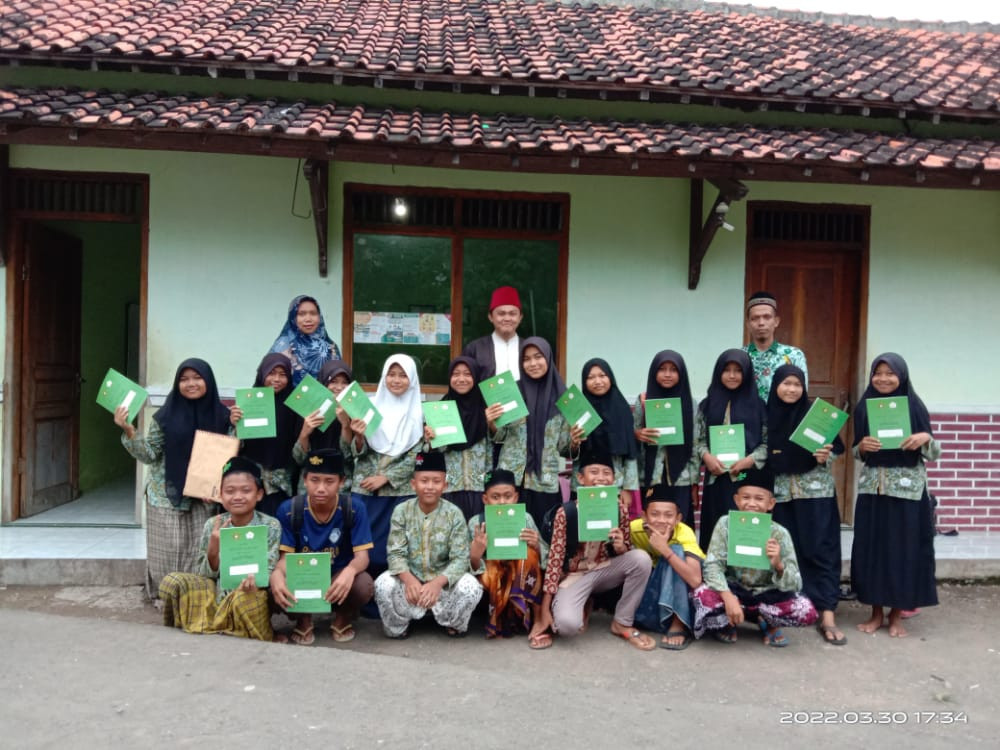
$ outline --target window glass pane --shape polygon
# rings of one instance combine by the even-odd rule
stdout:
[[[355,234],[354,239],[354,299],[353,368],[356,379],[365,382],[378,382],[385,359],[393,353],[408,353],[416,361],[422,385],[445,384],[450,359],[451,243],[450,238],[367,234]]]
[[[555,355],[558,341],[558,287],[559,243],[554,241],[509,239],[466,239],[464,243],[463,264],[463,346],[471,340],[492,333],[493,328],[487,317],[490,295],[496,287],[508,285],[515,287],[519,292],[524,317],[518,331],[522,338],[534,335],[542,336],[552,345]]]

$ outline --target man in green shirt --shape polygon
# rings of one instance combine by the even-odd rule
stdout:
[[[777,368],[785,364],[792,364],[800,367],[808,379],[808,374],[805,355],[800,349],[790,345],[779,343],[775,338],[775,332],[780,324],[776,298],[769,291],[759,291],[752,294],[746,305],[746,321],[750,342],[743,348],[749,355],[752,362],[759,394],[765,402],[768,397],[773,376]]]
[[[447,486],[445,459],[439,450],[417,453],[412,484],[416,496],[398,505],[393,511],[387,543],[388,569],[375,580],[375,594],[386,637],[401,638],[407,636],[410,621],[423,618],[429,609],[437,622],[454,638],[466,634],[471,615],[482,595],[482,586],[469,571],[469,539],[464,515],[459,508],[441,497]]]

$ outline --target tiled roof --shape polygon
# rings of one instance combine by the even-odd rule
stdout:
[[[671,123],[607,121],[409,110],[375,107],[237,98],[209,98],[151,93],[129,94],[101,91],[0,89],[0,141],[22,128],[44,126],[111,131],[188,133],[192,136],[216,134],[267,137],[273,139],[389,147],[443,148],[455,153],[595,157],[623,157],[646,160],[738,162],[747,165],[787,165],[861,169],[892,168],[925,170],[928,174],[945,170],[1000,178],[1000,143],[980,140],[944,140],[831,129],[787,130],[774,128],[689,125]]]
[[[706,96],[773,101],[804,101],[901,108],[994,117],[1000,114],[1000,34],[876,28],[732,13],[500,0],[254,0],[0,0],[0,57],[81,58],[146,64],[242,66],[404,79],[442,79],[511,86],[532,84],[619,90],[644,89],[658,94]]]

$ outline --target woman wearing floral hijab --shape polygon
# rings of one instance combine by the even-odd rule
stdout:
[[[292,363],[292,385],[296,387],[307,373],[317,377],[323,364],[328,361],[342,358],[339,349],[327,333],[324,320],[317,302],[313,297],[301,295],[294,298],[290,304],[287,319],[282,330],[269,351],[284,354]]]

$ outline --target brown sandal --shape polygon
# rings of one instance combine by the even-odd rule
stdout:
[[[643,651],[653,651],[657,646],[655,641],[647,635],[636,629],[630,627],[625,630],[620,632],[612,630],[612,634],[617,636],[625,640],[636,648]]]

